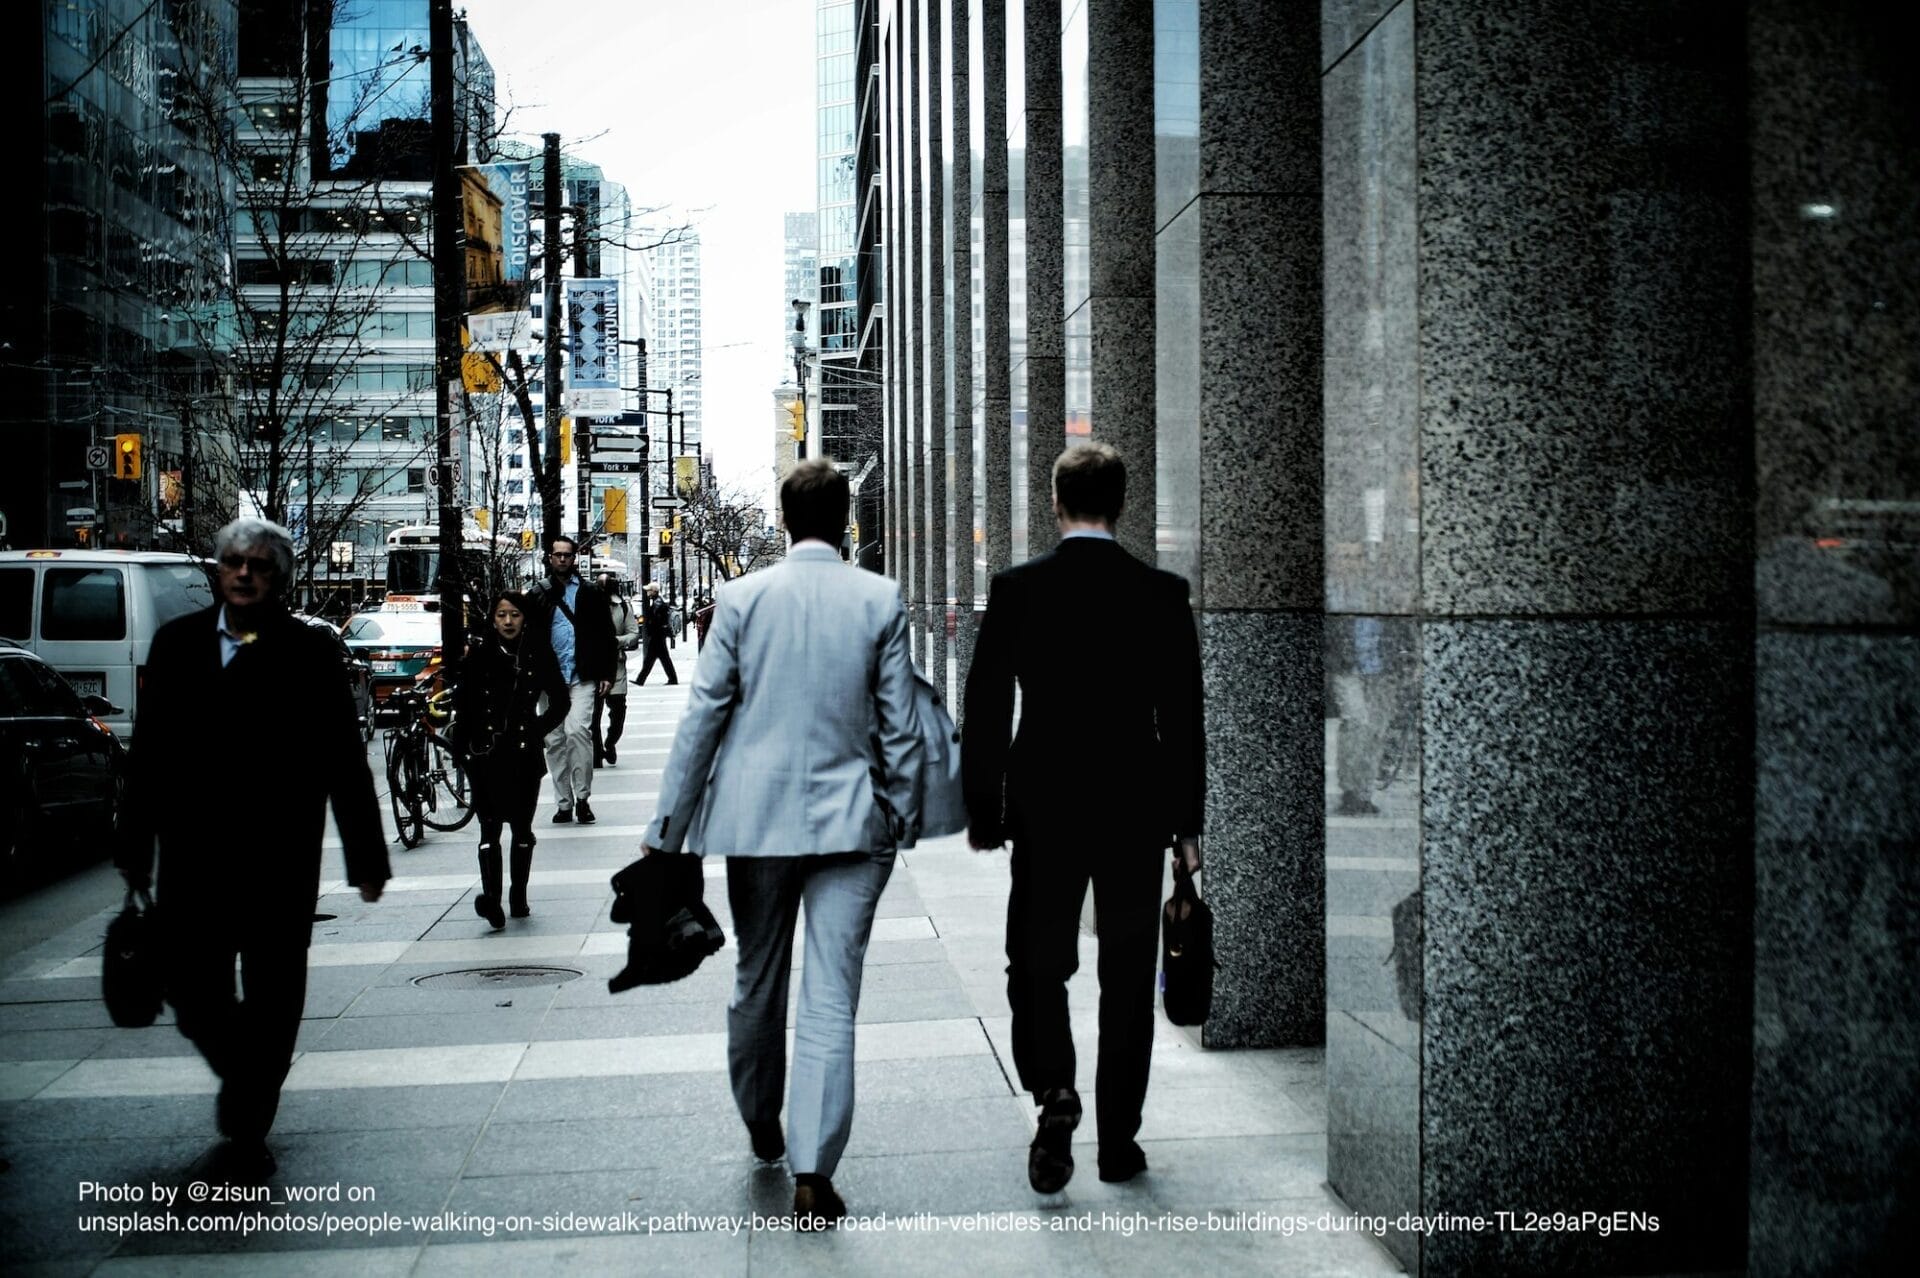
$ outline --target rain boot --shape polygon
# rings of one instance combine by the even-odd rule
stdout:
[[[530,834],[515,837],[510,850],[511,885],[510,890],[510,912],[514,918],[524,918],[531,915],[526,893],[535,841]]]
[[[478,854],[482,884],[481,893],[474,898],[474,907],[477,914],[488,922],[493,929],[498,930],[505,927],[505,917],[501,910],[500,899],[502,872],[501,850],[497,842],[484,842],[479,845]]]

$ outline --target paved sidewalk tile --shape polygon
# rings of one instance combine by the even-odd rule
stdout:
[[[0,980],[0,1221],[8,1272],[122,1275],[381,1275],[622,1273],[903,1275],[1253,1273],[1337,1275],[1398,1272],[1389,1256],[1367,1235],[1281,1230],[1283,1219],[1345,1210],[1326,1186],[1323,1056],[1319,1050],[1216,1052],[1156,1017],[1152,1082],[1140,1136],[1151,1170],[1124,1186],[1097,1180],[1091,1086],[1097,1063],[1097,941],[1086,936],[1068,994],[1089,1114],[1075,1138],[1076,1175],[1064,1193],[1043,1203],[1025,1180],[1035,1110],[1013,1075],[1005,984],[1006,853],[973,854],[957,836],[903,852],[878,909],[859,1006],[853,1131],[835,1180],[853,1212],[846,1228],[818,1237],[788,1229],[793,1187],[786,1165],[757,1165],[730,1093],[725,1043],[735,946],[720,857],[703,862],[707,902],[729,934],[727,947],[683,981],[610,994],[605,982],[625,964],[627,936],[608,920],[610,876],[636,856],[686,689],[634,688],[619,766],[595,774],[596,826],[551,827],[546,786],[530,891],[535,914],[495,934],[471,909],[478,882],[474,832],[431,833],[418,849],[392,851],[397,876],[380,903],[365,903],[339,880],[337,852],[329,852],[312,945],[305,1018],[272,1139],[281,1167],[255,1230],[82,1230],[76,1200],[82,1182],[183,1190],[214,1148],[214,1076],[165,1015],[147,1030],[115,1029],[98,1001],[101,935],[118,897],[95,918],[16,958]],[[288,1192],[364,1194],[360,1203],[287,1201]],[[421,979],[452,973],[489,973],[476,988]],[[1172,1232],[1174,1217],[1212,1219],[1210,1228]],[[328,1212],[359,1225],[319,1229]]]

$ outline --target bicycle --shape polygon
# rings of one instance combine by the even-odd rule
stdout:
[[[443,831],[459,830],[473,819],[469,784],[459,752],[434,728],[434,716],[443,716],[451,694],[445,691],[431,694],[417,688],[395,692],[391,703],[401,716],[398,724],[386,730],[384,741],[389,796],[401,844],[410,849],[419,845],[427,828]]]

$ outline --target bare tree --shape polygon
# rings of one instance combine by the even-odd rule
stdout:
[[[384,180],[394,154],[419,145],[425,119],[390,118],[368,131],[367,112],[424,53],[399,52],[354,85],[331,126],[321,116],[310,50],[289,50],[283,76],[242,79],[233,67],[195,63],[180,78],[174,109],[217,165],[237,174],[238,194],[233,206],[215,211],[206,250],[213,294],[184,312],[199,344],[212,353],[228,393],[202,398],[186,459],[199,491],[232,493],[238,505],[294,527],[300,534],[302,578],[309,581],[328,543],[344,538],[372,499],[424,490],[434,435],[429,183]],[[330,158],[351,143],[368,159],[333,172]]]
[[[683,506],[679,508],[680,535],[690,550],[708,564],[717,580],[728,580],[777,562],[784,555],[784,544],[779,534],[768,529],[765,509],[743,490],[710,482],[690,492],[682,490]]]

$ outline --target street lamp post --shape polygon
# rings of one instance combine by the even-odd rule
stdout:
[[[790,339],[796,381],[799,395],[801,430],[796,442],[796,460],[804,460],[806,456],[806,378],[808,350],[806,342],[806,319],[809,303],[804,298],[793,298],[790,302],[795,312],[794,326]]]

